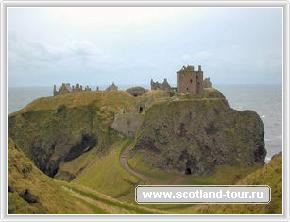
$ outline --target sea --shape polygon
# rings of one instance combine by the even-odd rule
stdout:
[[[223,93],[228,100],[231,107],[237,110],[254,110],[260,115],[264,123],[265,135],[265,144],[267,152],[266,159],[265,159],[267,163],[273,155],[282,151],[282,85],[216,85],[214,87]],[[9,87],[8,92],[8,112],[11,113],[21,109],[36,98],[48,96],[52,96],[53,91],[53,87]],[[129,85],[119,86],[120,89],[126,89],[130,87]],[[105,88],[101,86],[100,89]]]

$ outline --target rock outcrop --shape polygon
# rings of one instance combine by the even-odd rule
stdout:
[[[71,93],[54,97],[41,98],[28,105],[24,109],[9,115],[9,136],[46,175],[53,177],[60,171],[61,163],[72,161],[91,149],[96,149],[97,152],[107,149],[116,137],[122,134],[129,137],[136,137],[135,144],[136,150],[144,151],[143,160],[153,165],[165,169],[172,168],[187,174],[203,175],[212,172],[217,165],[228,164],[252,164],[264,161],[265,156],[263,123],[257,113],[252,111],[235,111],[230,108],[227,101],[223,95],[214,89],[210,88],[197,95],[183,95],[172,97],[154,90],[139,97],[133,97],[123,91]]]
[[[252,111],[236,111],[230,108],[226,99],[218,92],[218,97],[202,98],[184,98],[177,101],[169,101],[153,105],[145,114],[145,118],[137,137],[135,149],[146,153],[143,156],[143,160],[157,167],[164,169],[172,168],[176,169],[185,174],[203,175],[208,174],[214,170],[215,166],[225,164],[246,164],[250,165],[259,162],[263,163],[266,152],[264,145],[264,129],[262,120],[256,112]]]
[[[110,126],[116,113],[122,108],[129,110],[134,105],[133,98],[124,92],[115,91],[111,92],[101,93],[95,92],[73,93],[62,95],[55,97],[47,97],[36,100],[22,110],[9,115],[9,137],[12,138],[17,145],[22,148],[25,153],[35,164],[40,169],[48,176],[53,177],[57,174],[61,163],[71,161],[93,148],[98,152],[105,150],[110,145],[113,138],[116,133],[111,130]]]
[[[88,108],[77,109],[68,109],[64,107],[56,111],[47,110],[39,111],[31,111],[10,116],[9,121],[9,136],[15,140],[15,143],[19,144],[24,150],[28,157],[46,174],[52,178],[57,173],[60,162],[72,160],[95,146],[100,142],[98,127],[93,126],[92,122],[97,119],[93,111]]]
[[[133,112],[133,113],[123,113],[115,115],[114,121],[113,122],[111,126],[111,128],[126,136],[134,138],[138,129],[139,129],[143,121],[143,115],[138,113]]]

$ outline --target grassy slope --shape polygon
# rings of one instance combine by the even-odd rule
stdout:
[[[113,91],[107,92],[103,91],[95,92],[91,91],[85,92],[75,93],[60,95],[56,96],[44,97],[37,99],[30,103],[24,108],[17,112],[23,113],[31,111],[50,110],[56,110],[60,108],[58,107],[64,106],[67,108],[73,108],[87,106],[94,104],[99,108],[104,120],[108,120],[108,118],[112,113],[117,112],[124,108],[128,111],[134,111],[136,102],[142,101],[150,105],[157,101],[165,99],[169,97],[168,93],[161,91],[155,90],[157,91],[149,91],[142,95],[138,97],[134,97],[124,91]]]
[[[10,212],[25,213],[143,213],[164,213],[164,211],[158,211],[122,202],[120,200],[131,202],[133,201],[134,188],[139,180],[123,169],[119,162],[119,157],[121,150],[130,142],[127,140],[123,140],[113,144],[106,154],[101,157],[97,157],[94,149],[86,153],[74,160],[63,165],[64,170],[80,171],[80,167],[89,163],[87,168],[83,170],[75,181],[68,183],[54,180],[42,174],[24,155],[19,149],[15,148],[14,144],[10,140],[9,151],[9,184],[17,191],[9,194],[9,206]],[[118,111],[125,106],[129,109],[133,110],[136,102],[134,97],[130,96],[124,92],[112,92],[108,93],[92,92],[85,92],[58,96],[41,98],[33,102],[23,109],[20,113],[28,111],[45,110],[57,110],[60,106],[64,105],[69,108],[86,106],[92,103],[96,104],[99,108],[98,113],[101,118],[101,123],[103,127],[107,127],[112,119],[113,113]],[[164,209],[169,213],[223,213],[240,212],[244,213],[257,212],[280,212],[281,206],[280,198],[281,194],[279,187],[281,184],[281,169],[278,156],[278,158],[262,169],[258,170],[239,182],[247,184],[268,184],[272,186],[273,198],[270,206],[261,205],[257,207],[248,207],[248,205],[205,206],[195,205],[163,205],[145,206],[148,207]],[[169,174],[145,165],[140,160],[138,156],[129,160],[129,165],[150,178],[146,183],[197,184],[231,184],[257,168],[242,169],[240,166],[234,168],[226,166],[219,168],[214,175],[207,177],[189,177],[181,176],[175,172]],[[163,102],[167,96],[163,92],[155,91],[157,92],[147,93],[138,99],[148,102],[151,105],[156,102]],[[17,194],[26,188],[30,189],[32,193],[40,198],[40,203],[32,204],[28,204]],[[25,173],[27,166],[32,169],[28,174],[28,176],[24,176],[23,169]],[[216,92],[209,92],[209,97]],[[181,99],[192,99],[185,96]],[[116,196],[119,200],[112,198]],[[112,195],[109,197],[105,195]]]
[[[109,151],[105,156],[97,157],[93,160],[93,163],[82,172],[73,183],[83,185],[103,193],[110,196],[119,198],[133,193],[135,186],[139,183],[139,179],[129,174],[120,164],[119,159],[121,151],[131,142],[128,140],[122,140],[113,144]]]
[[[89,91],[89,92],[74,93],[48,97],[43,97],[35,100],[26,106],[21,112],[33,111],[44,110],[55,110],[59,108],[59,106],[63,105],[67,107],[67,108],[71,108],[85,106],[89,105],[93,103],[97,103],[100,107],[110,107],[111,110],[118,109],[122,105],[126,106],[131,107],[133,100],[134,102],[134,97],[127,93],[122,91],[98,92]]]
[[[8,192],[8,209],[10,214],[65,214],[69,213],[74,214],[78,213],[87,214],[98,214],[141,213],[165,213],[161,211],[152,209],[123,202],[116,199],[100,193],[87,187],[74,183],[69,183],[50,178],[45,175],[23,154],[22,150],[15,146],[14,142],[9,138],[9,186],[13,188],[13,192]],[[28,203],[19,195],[24,189],[29,189],[30,193],[37,197],[39,199],[37,203]]]
[[[41,147],[43,149],[42,156],[35,161],[40,165],[46,165],[39,160],[41,159],[56,159],[67,151],[69,147],[79,143],[83,134],[96,135],[98,143],[94,149],[97,150],[105,150],[114,140],[114,133],[109,127],[114,117],[114,114],[118,112],[122,109],[131,110],[135,109],[135,98],[126,92],[119,91],[117,92],[87,92],[67,94],[51,97],[45,97],[34,100],[23,109],[9,115],[9,134],[17,145],[23,149],[30,159],[33,159],[34,151],[32,152],[32,147]],[[77,165],[80,167],[75,167],[75,171],[69,172],[74,175],[77,174],[79,170],[86,165]],[[59,170],[64,173],[58,178],[65,178],[67,174],[64,168]],[[51,149],[56,145],[57,147],[56,153]],[[53,153],[52,157],[49,156]]]
[[[50,97],[43,97],[35,100],[29,104],[23,109],[9,115],[9,121],[17,120],[13,127],[15,127],[23,122],[23,117],[30,121],[26,122],[30,126],[22,126],[22,130],[23,130],[33,136],[40,134],[39,130],[52,134],[63,134],[69,136],[77,136],[80,130],[91,128],[96,128],[100,131],[103,131],[104,135],[109,134],[108,129],[114,117],[114,114],[124,108],[129,111],[135,109],[135,98],[126,92],[119,91],[117,92],[114,91],[110,92],[91,92],[73,93]],[[61,125],[59,131],[49,131],[53,126],[58,124],[60,121]],[[61,113],[62,108],[68,111],[65,116],[59,115],[56,118],[56,113]],[[48,125],[44,127],[35,127],[38,125],[42,125],[47,122]],[[52,137],[52,135],[48,135],[48,137]],[[19,140],[22,138],[16,138]]]
[[[9,213],[74,213],[80,211],[87,213],[101,212],[99,211],[101,210],[92,208],[92,206],[85,204],[80,200],[70,195],[64,190],[61,187],[57,182],[43,174],[30,160],[26,158],[22,151],[16,147],[12,140],[9,140],[9,186],[13,188],[14,193],[8,192],[9,206]],[[39,203],[28,204],[19,194],[27,188],[31,193],[39,198]]]
[[[121,150],[128,144],[128,140],[115,143],[108,155],[102,158],[83,172],[83,180],[76,181],[73,183],[68,183],[52,179],[46,176],[33,165],[13,143],[9,140],[9,184],[16,191],[9,194],[9,209],[10,213],[167,213],[269,213],[281,213],[281,155],[275,156],[270,163],[246,176],[244,179],[239,180],[236,184],[268,184],[272,189],[272,202],[268,205],[163,205],[147,205],[143,207],[132,204],[122,202],[100,193],[114,194],[117,196],[131,187],[134,187],[133,183],[128,183],[124,178],[130,178],[137,181],[134,177],[128,174],[120,165],[118,161]],[[40,198],[40,203],[32,204],[28,204],[17,194],[27,188],[35,195]],[[213,176],[201,179],[196,184],[207,182],[205,184],[215,183],[219,177],[226,175],[230,170],[226,168],[218,172]],[[149,173],[149,176],[154,176],[159,177],[159,172]],[[166,180],[166,177],[160,177],[162,181]],[[183,183],[181,178],[177,183]],[[115,189],[117,184],[118,189]],[[191,177],[184,177],[187,179]],[[198,178],[191,178],[196,180]]]
[[[250,205],[244,204],[229,205],[231,204],[223,205],[198,205],[178,210],[179,213],[187,213],[192,212],[210,214],[265,214],[278,214],[282,213],[282,153],[274,156],[270,162],[259,169],[251,173],[243,179],[236,182],[236,184],[241,185],[267,185],[271,187],[271,202],[268,204],[248,204]]]
[[[261,165],[259,164],[252,166],[243,166],[239,165],[235,166],[226,165],[218,166],[213,174],[208,176],[198,176],[182,175],[176,171],[165,171],[152,166],[142,161],[141,155],[146,155],[146,152],[137,152],[128,159],[128,163],[131,168],[142,174],[146,176],[151,179],[147,183],[160,184],[184,184],[207,185],[212,185],[217,184],[215,185],[226,184],[234,184],[237,180],[242,178],[252,172],[261,167]]]

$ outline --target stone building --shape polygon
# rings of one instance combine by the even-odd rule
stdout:
[[[114,83],[113,81],[112,84],[105,90],[108,91],[117,91],[118,89],[118,88]]]
[[[54,96],[59,95],[70,93],[72,92],[72,87],[71,89],[70,83],[62,83],[62,84],[59,89],[58,92],[55,84],[54,87],[54,93],[53,91]]]
[[[83,89],[82,85],[78,84],[78,83],[74,86],[73,84],[71,87],[70,83],[62,83],[58,91],[56,85],[54,85],[53,95],[56,96],[56,95],[60,95],[69,93],[78,92],[87,91],[91,91],[91,88],[88,86],[87,85],[83,91]]]
[[[203,88],[212,88],[212,83],[209,77],[207,79],[206,77],[203,81]]]
[[[151,90],[161,90],[169,92],[173,89],[172,88],[167,81],[167,79],[165,78],[162,83],[157,82],[159,81],[154,82],[152,78],[150,82],[151,88]]]
[[[75,87],[75,92],[78,92],[82,91],[82,86],[77,83]]]
[[[203,72],[200,65],[199,64],[197,72],[194,68],[194,66],[188,65],[189,66],[184,66],[178,71],[177,72],[177,92],[180,93],[198,94],[202,92],[203,90]]]
[[[88,85],[85,87],[85,91],[92,91],[90,87]]]

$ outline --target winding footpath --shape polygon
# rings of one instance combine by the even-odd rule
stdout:
[[[123,168],[138,178],[139,178],[143,181],[149,180],[148,179],[145,175],[144,175],[136,171],[129,166],[127,162],[127,158],[130,152],[130,150],[132,146],[130,145],[128,145],[123,151],[120,156],[120,162]]]
[[[130,152],[130,150],[132,147],[132,145],[128,145],[123,151],[120,156],[120,163],[123,168],[136,177],[140,179],[145,182],[146,181],[152,181],[152,178],[148,178],[148,176],[144,176],[146,175],[140,173],[136,171],[128,165],[127,160],[127,158]],[[178,176],[174,175],[167,183],[169,185],[176,185],[181,183],[181,181],[185,178],[182,176]]]

